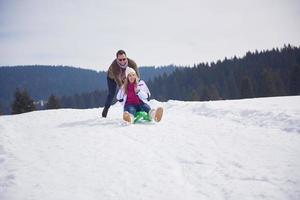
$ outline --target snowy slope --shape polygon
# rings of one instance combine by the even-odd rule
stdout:
[[[121,121],[122,108],[118,105],[112,106],[107,119],[100,118],[101,109],[78,110],[66,109],[34,112],[12,116],[0,116],[0,199],[9,200],[113,200],[117,199],[140,200],[176,200],[187,199],[191,200],[246,199],[300,199],[300,96],[285,97],[207,102],[189,102],[171,101],[164,103],[151,100],[151,107],[161,105],[166,109],[162,123],[127,125]]]

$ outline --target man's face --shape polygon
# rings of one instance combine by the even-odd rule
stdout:
[[[122,55],[118,55],[117,59],[119,64],[123,66],[127,64],[127,58],[125,54],[120,54]]]

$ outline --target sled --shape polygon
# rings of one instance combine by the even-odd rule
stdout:
[[[140,123],[151,122],[152,120],[156,122],[160,122],[163,114],[163,109],[164,108],[161,107],[157,108],[154,114],[154,116],[150,117],[150,115],[148,113],[144,111],[140,111],[136,112],[135,116],[133,116],[129,113],[128,112],[124,112],[123,116],[123,120],[127,122],[135,124],[136,123]]]
[[[136,113],[134,119],[133,123],[146,122],[151,122],[152,120],[148,113],[147,113],[143,111],[140,111]],[[153,116],[155,122],[160,122],[163,114],[163,109],[164,108],[160,107],[156,109],[156,113],[155,116]]]
[[[151,122],[152,120],[151,121],[149,114],[144,111],[140,111],[136,113],[134,119],[133,123],[138,123],[147,122]]]

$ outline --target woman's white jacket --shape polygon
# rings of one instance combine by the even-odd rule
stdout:
[[[147,103],[149,98],[151,94],[146,84],[143,80],[140,80],[137,85],[138,94],[137,92],[137,94],[140,99],[141,100],[145,103]],[[122,103],[122,104],[124,107],[127,99],[127,95],[123,87],[121,87],[118,92],[116,97],[118,101]]]

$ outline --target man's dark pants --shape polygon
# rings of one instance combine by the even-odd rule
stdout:
[[[102,117],[106,117],[107,115],[107,113],[111,105],[116,92],[117,85],[114,79],[112,79],[107,76],[108,93],[108,95],[106,99],[105,106],[102,112]]]

